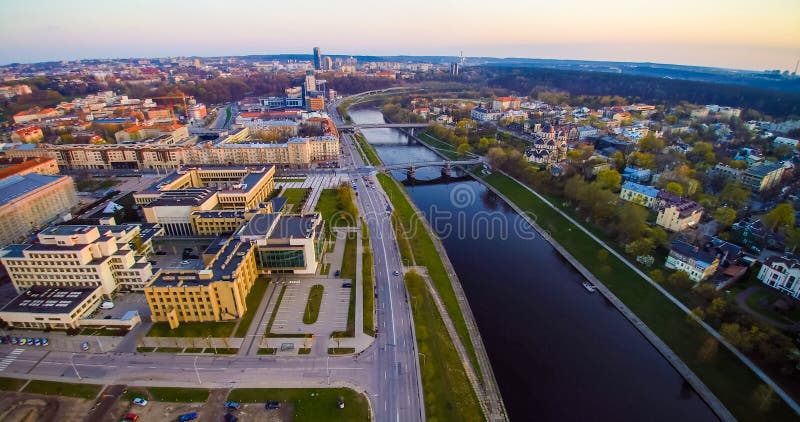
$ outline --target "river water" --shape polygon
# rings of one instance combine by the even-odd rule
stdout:
[[[717,419],[712,411],[663,357],[602,295],[589,293],[581,285],[583,278],[500,199],[475,180],[447,184],[407,186],[410,196],[440,236],[462,284],[477,322],[511,421],[549,420],[704,421]],[[392,164],[438,160],[434,153],[396,129],[364,129],[363,133],[385,163]],[[384,123],[383,115],[377,109],[363,108],[349,111],[355,123]],[[434,179],[440,175],[437,168],[421,168],[416,171],[416,179]],[[402,180],[405,172],[395,172],[395,177]]]

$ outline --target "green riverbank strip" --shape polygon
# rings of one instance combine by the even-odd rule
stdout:
[[[382,165],[382,161],[381,161],[373,147],[367,142],[361,134],[356,134],[354,136],[361,150],[366,157],[369,164],[373,166],[378,166]]]
[[[611,270],[595,276],[681,358],[684,363],[708,386],[738,420],[794,420],[798,417],[784,401],[778,400],[768,409],[762,410],[757,402],[757,390],[762,384],[760,379],[732,353],[724,347],[720,347],[715,355],[709,359],[702,359],[698,353],[705,341],[712,337],[696,323],[688,321],[685,314],[657,289],[648,283],[620,260],[612,255],[602,262],[596,252],[602,247],[581,230],[573,230],[574,225],[516,181],[499,173],[493,173],[483,180],[507,197],[525,212],[535,215],[537,224],[548,232],[550,236],[587,268],[599,268],[605,265]]]
[[[362,223],[362,240],[363,244],[362,265],[362,278],[363,286],[362,290],[363,306],[363,332],[371,336],[375,336],[374,329],[374,272],[373,257],[370,243],[368,226]]]
[[[428,419],[447,420],[479,420],[483,418],[481,409],[477,404],[474,391],[469,395],[462,394],[449,383],[455,380],[462,380],[464,387],[472,391],[463,364],[451,365],[446,362],[461,362],[452,343],[446,348],[438,339],[449,338],[445,327],[429,294],[423,288],[421,292],[409,292],[416,297],[413,311],[419,351],[429,350],[432,356],[420,359],[441,360],[440,364],[427,363],[433,374],[427,377],[425,365],[421,363],[423,389]],[[393,210],[393,221],[399,242],[409,246],[400,248],[401,254],[406,265],[414,264],[427,267],[428,273],[452,320],[461,341],[468,352],[472,366],[477,370],[479,366],[471,339],[448,275],[431,238],[415,211],[402,193],[397,183],[386,174],[378,174],[378,179],[392,204]],[[453,418],[456,413],[467,409],[472,409],[460,418]],[[409,290],[415,284],[412,276]],[[437,318],[428,315],[429,311],[435,313]],[[446,377],[449,381],[441,380]]]

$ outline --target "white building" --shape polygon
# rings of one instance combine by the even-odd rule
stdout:
[[[653,207],[657,198],[659,191],[658,189],[648,186],[642,185],[628,181],[627,181],[621,186],[620,198],[626,201],[638,204],[649,208]]]
[[[797,282],[800,277],[800,261],[786,257],[770,256],[765,262],[758,274],[757,278],[765,284],[793,297],[800,299],[800,283]]]
[[[793,139],[785,137],[779,137],[781,136],[777,137],[773,140],[773,146],[776,147],[784,145],[782,146],[787,146],[795,150],[800,142],[799,140]]]

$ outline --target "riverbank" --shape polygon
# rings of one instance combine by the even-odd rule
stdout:
[[[505,408],[476,324],[468,303],[452,266],[442,245],[434,240],[433,232],[407,195],[394,179],[381,173],[378,178],[393,207],[393,220],[399,243],[401,254],[408,265],[423,266],[427,268],[427,272],[438,298],[442,303],[458,337],[450,341],[460,343],[467,355],[461,357],[462,365],[456,372],[471,384],[474,394],[479,394],[479,399],[489,420],[507,420]],[[441,387],[431,372],[427,378],[423,370],[423,386],[427,408],[429,390]],[[413,310],[417,322],[417,312],[434,307],[433,299],[426,295],[420,297],[430,299]],[[442,323],[427,327],[426,331],[433,329],[440,332],[437,336],[449,337]],[[420,350],[428,346],[428,339],[420,335],[418,339]],[[441,350],[448,355],[456,355],[456,349]],[[443,360],[452,359],[447,356],[442,356]]]
[[[494,173],[481,181],[501,194],[523,214],[533,218],[542,230],[583,266],[595,269],[598,282],[603,285],[645,324],[710,389],[736,418],[746,420],[789,420],[797,417],[784,401],[776,402],[769,410],[759,410],[753,397],[761,383],[759,377],[728,349],[723,347],[712,358],[702,358],[698,353],[705,341],[713,337],[696,323],[687,321],[686,314],[632,268],[626,265],[614,252],[603,255],[597,253],[603,246],[560,213],[551,205],[511,178],[498,173]]]

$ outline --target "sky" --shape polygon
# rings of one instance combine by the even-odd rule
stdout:
[[[519,0],[416,0],[394,1],[368,0],[304,1],[266,0],[129,0],[122,2],[111,0],[0,0],[0,64],[95,58],[244,55],[249,54],[310,53],[313,46],[319,46],[325,54],[368,55],[451,55],[509,57],[650,62],[760,70],[771,69],[793,69],[800,58],[800,0],[677,0],[654,2],[635,0],[561,0],[553,1]]]

